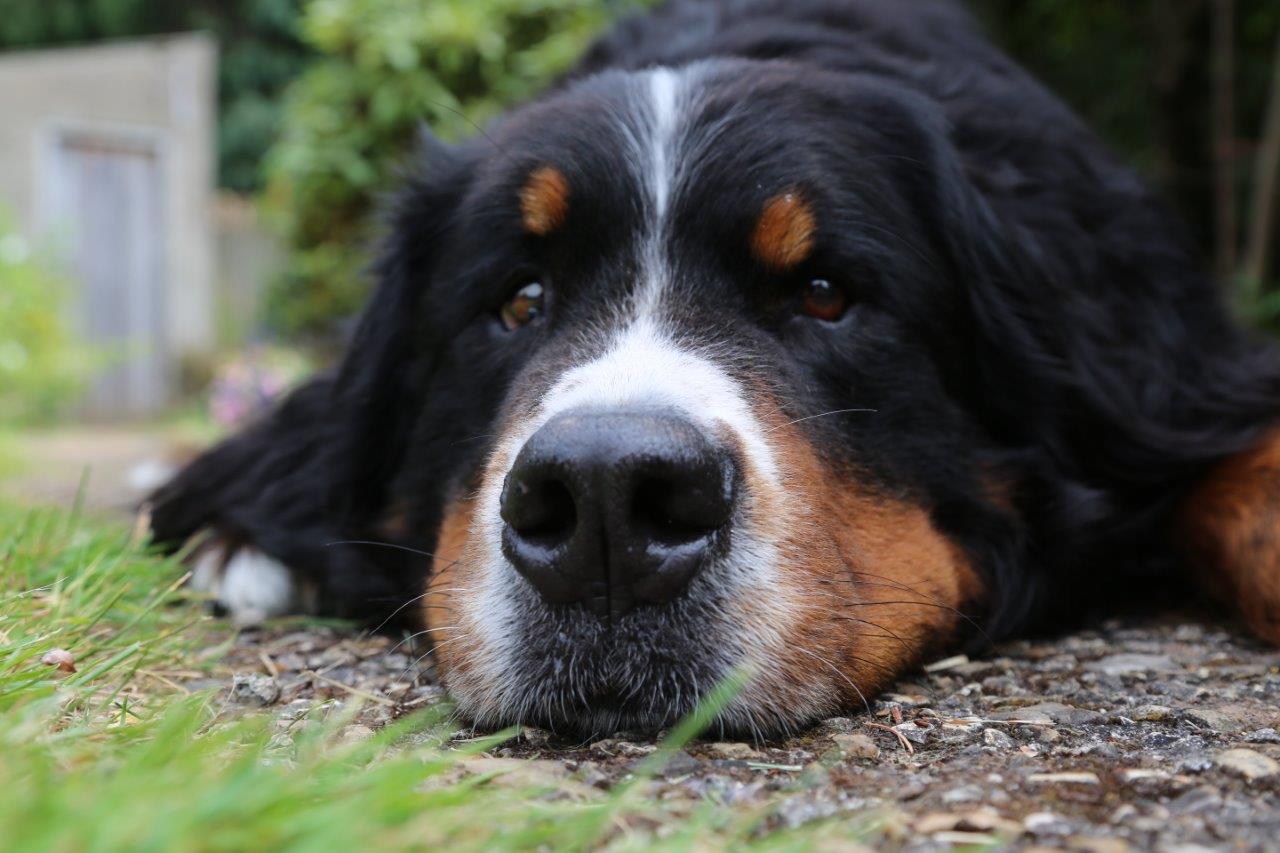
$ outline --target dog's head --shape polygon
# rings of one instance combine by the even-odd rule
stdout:
[[[387,522],[433,543],[433,568],[421,605],[442,677],[463,711],[486,725],[520,721],[580,729],[662,726],[689,712],[716,682],[741,669],[750,681],[720,717],[731,730],[775,731],[854,705],[963,628],[964,614],[983,606],[985,567],[980,545],[961,534],[1008,523],[998,467],[985,451],[992,423],[1019,429],[976,390],[1012,367],[985,350],[976,328],[999,320],[981,309],[982,292],[1007,273],[989,212],[967,180],[940,120],[908,91],[781,64],[724,62],[604,75],[577,82],[516,113],[469,147],[429,153],[428,174],[402,196],[380,271],[382,282],[343,367],[340,386],[350,408],[350,492],[386,509]]]

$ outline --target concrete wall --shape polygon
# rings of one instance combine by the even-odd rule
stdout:
[[[216,45],[207,35],[192,34],[96,46],[0,54],[0,204],[12,208],[24,233],[36,240],[59,238],[58,192],[59,146],[68,138],[103,140],[105,145],[140,145],[157,152],[162,216],[165,353],[170,360],[207,354],[215,343],[214,309],[215,241],[212,220],[215,177]]]
[[[214,208],[214,227],[216,238],[216,276],[214,304],[217,318],[217,343],[221,349],[236,349],[262,337],[265,303],[268,286],[283,268],[286,258],[286,250],[277,236],[263,224],[257,203],[253,200],[229,193],[221,193]]]

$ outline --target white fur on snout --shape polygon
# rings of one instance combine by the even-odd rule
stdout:
[[[269,618],[297,611],[302,600],[292,573],[287,567],[257,550],[249,547],[237,549],[228,559],[225,546],[214,545],[203,550],[195,561],[189,583],[193,589],[209,594],[213,600],[225,608],[233,621],[242,624],[253,624]]]

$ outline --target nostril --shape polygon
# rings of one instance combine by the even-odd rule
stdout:
[[[713,475],[698,477],[650,477],[639,480],[634,490],[631,508],[631,527],[635,533],[660,545],[675,546],[706,537],[724,525],[729,519],[732,503],[732,483]]]
[[[547,548],[554,548],[570,539],[576,526],[577,516],[574,499],[568,486],[558,479],[548,478],[533,482],[526,480],[508,482],[502,502],[502,515],[511,529],[530,544]]]
[[[548,480],[532,490],[528,501],[537,509],[521,524],[511,524],[518,534],[541,546],[554,547],[570,538],[577,523],[577,512],[573,506],[573,497],[567,486],[557,480]]]

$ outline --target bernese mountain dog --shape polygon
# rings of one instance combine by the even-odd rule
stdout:
[[[173,548],[194,538],[193,581],[240,619],[303,611],[373,620],[408,616],[431,638],[436,669],[463,715],[485,727],[520,722],[579,732],[668,726],[737,672],[745,684],[718,716],[724,729],[772,735],[856,706],[933,653],[1062,623],[1121,601],[1181,587],[1224,601],[1258,637],[1280,643],[1280,359],[1234,322],[1178,221],[1071,111],[987,41],[959,4],[937,0],[674,0],[620,25],[549,91],[455,148],[425,139],[391,211],[372,298],[339,365],[299,388],[271,413],[194,461],[151,498],[154,537]]]

